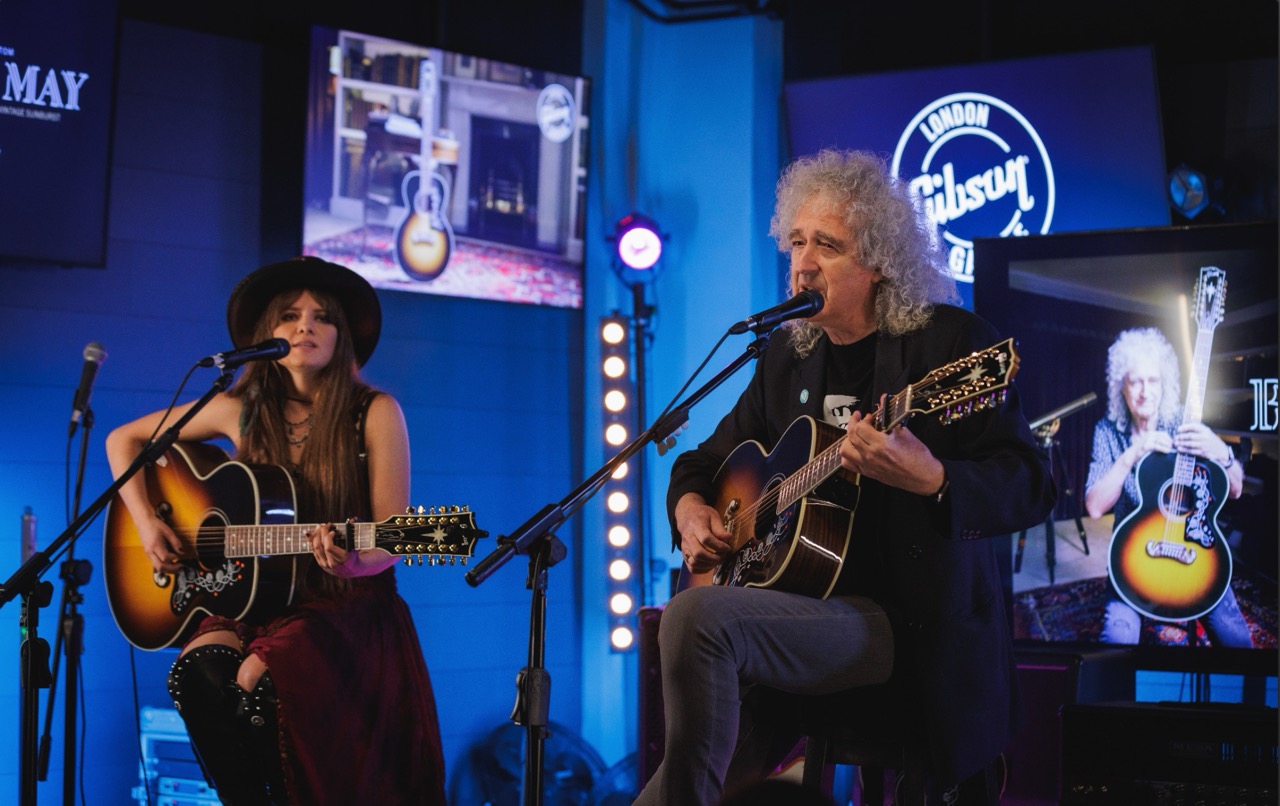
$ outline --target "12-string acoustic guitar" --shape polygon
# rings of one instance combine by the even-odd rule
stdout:
[[[1224,467],[1189,454],[1152,452],[1141,458],[1134,470],[1140,497],[1136,508],[1115,528],[1109,552],[1108,573],[1120,597],[1140,613],[1161,621],[1180,621],[1198,618],[1213,608],[1228,590],[1232,573],[1232,557],[1217,525],[1217,515],[1227,498],[1229,484]],[[1216,267],[1201,268],[1192,313],[1197,333],[1182,421],[1186,425],[1200,422],[1214,330],[1223,317],[1226,287],[1225,272]]]
[[[180,557],[184,568],[175,573],[156,573],[143,550],[131,516],[118,496],[109,506],[104,537],[104,581],[113,618],[128,641],[143,650],[154,650],[182,644],[206,613],[241,619],[252,613],[272,613],[292,601],[298,581],[298,555],[311,553],[305,534],[316,525],[295,523],[295,490],[289,473],[280,466],[233,462],[215,445],[179,442],[167,451],[162,462],[143,471],[151,503],[184,544]],[[436,507],[426,511],[420,509],[376,523],[335,523],[335,543],[348,550],[378,549],[431,565],[465,564],[474,551],[474,543],[488,533],[475,527],[474,514],[465,507]]]
[[[694,575],[683,567],[679,587],[706,584],[770,588],[822,598],[829,595],[843,566],[848,549],[857,497],[859,478],[840,466],[839,447],[845,431],[804,415],[791,424],[770,453],[754,440],[742,443],[731,452],[712,481],[717,495],[711,505],[721,514],[732,547],[716,570]],[[883,433],[918,415],[937,415],[944,425],[1000,403],[1019,366],[1013,338],[1009,339],[938,368],[886,401],[870,420]]]

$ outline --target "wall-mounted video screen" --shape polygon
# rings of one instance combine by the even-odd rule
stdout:
[[[586,79],[344,30],[313,28],[304,210],[303,252],[347,265],[382,289],[572,308],[582,307],[584,196],[587,183],[588,85]]]
[[[1152,50],[1146,46],[918,70],[793,82],[784,87],[791,154],[798,157],[828,147],[870,150],[888,156],[896,174],[908,182],[939,229],[966,306],[972,302],[974,237],[1003,237],[1170,224],[1163,142]]]
[[[4,0],[0,10],[0,257],[77,266],[100,266],[105,262],[106,230],[117,25],[115,0],[80,0],[52,3],[42,0]]]
[[[1017,341],[1022,361],[1017,380],[1025,412],[1053,463],[1061,496],[1052,520],[1021,535],[1014,548],[1012,587],[1015,638],[1042,644],[1133,645],[1150,665],[1188,670],[1240,671],[1275,668],[1277,641],[1277,553],[1278,368],[1277,227],[1275,221],[1191,227],[1164,227],[975,241],[975,310]],[[1194,428],[1181,449],[1170,442],[1181,426]]]

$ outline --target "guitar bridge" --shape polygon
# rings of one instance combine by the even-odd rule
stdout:
[[[1153,541],[1147,542],[1146,551],[1151,558],[1161,558],[1172,559],[1189,566],[1195,561],[1197,554],[1196,550],[1190,546],[1183,546],[1167,541]]]

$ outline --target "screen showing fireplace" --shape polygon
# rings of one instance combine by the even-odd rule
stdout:
[[[303,252],[350,266],[378,288],[571,308],[582,307],[584,198],[587,166],[588,85],[586,79],[349,31],[318,27],[313,29],[306,161]]]

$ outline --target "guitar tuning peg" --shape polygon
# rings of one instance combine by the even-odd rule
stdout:
[[[408,567],[412,567],[413,564],[413,560],[411,556],[406,556],[403,558],[404,564]]]

